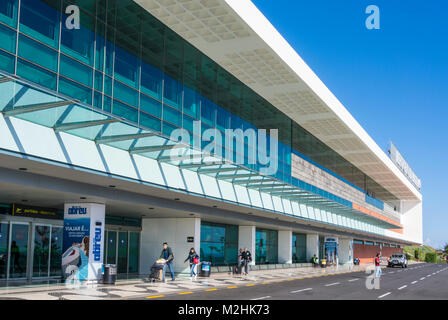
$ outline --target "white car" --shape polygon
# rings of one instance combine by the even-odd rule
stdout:
[[[402,253],[398,253],[392,255],[388,262],[388,267],[400,266],[403,268],[407,268],[408,264],[406,254]]]

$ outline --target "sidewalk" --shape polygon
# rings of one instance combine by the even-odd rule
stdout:
[[[234,275],[223,273],[218,273],[212,274],[210,278],[202,278],[198,277],[196,281],[192,281],[188,278],[180,277],[174,282],[169,281],[165,283],[158,282],[154,283],[150,283],[147,279],[141,278],[126,280],[118,280],[115,286],[98,284],[86,285],[82,285],[78,288],[71,288],[63,284],[48,284],[32,285],[25,287],[10,287],[0,288],[0,299],[48,300],[92,300],[115,299],[124,299],[143,296],[152,297],[156,297],[160,295],[191,290],[211,290],[222,287],[240,285],[238,284],[250,285],[250,283],[284,281],[303,278],[326,276],[338,273],[344,273],[365,271],[365,268],[371,264],[356,266],[345,266],[322,268],[317,268],[309,267],[289,269],[261,270],[250,272],[249,276]]]

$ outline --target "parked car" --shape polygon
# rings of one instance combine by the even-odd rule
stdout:
[[[403,268],[407,268],[408,264],[406,254],[402,253],[396,253],[398,254],[393,254],[388,261],[388,267],[400,266]]]

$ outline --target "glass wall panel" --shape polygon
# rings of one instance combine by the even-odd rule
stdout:
[[[60,74],[65,76],[68,78],[87,86],[92,87],[92,83],[93,79],[92,74],[93,70],[89,67],[70,58],[64,55],[60,55]]]
[[[293,233],[292,238],[292,259],[293,263],[298,263],[307,262],[306,259],[306,234],[299,234]]]
[[[0,279],[5,279],[7,275],[8,251],[9,228],[9,224],[4,223],[0,223]]]
[[[46,44],[55,48],[58,48],[60,19],[60,12],[41,1],[31,0],[21,0],[20,23],[20,31]],[[55,4],[55,7],[58,7],[59,0],[48,1]]]
[[[201,243],[200,256],[202,261],[210,261],[214,266],[236,264],[238,252],[238,226],[217,224],[205,222],[201,222]]]
[[[139,269],[139,249],[140,233],[136,232],[130,232],[129,235],[129,264],[128,273],[138,273]]]
[[[90,105],[92,102],[92,89],[76,83],[65,78],[61,77],[60,76],[59,83],[59,92],[67,95],[72,97],[76,97],[76,99],[80,100],[80,101]]]
[[[58,64],[58,55],[57,51],[49,48],[49,47],[32,40],[28,37],[21,35],[19,37],[19,42],[18,55],[45,68],[49,69],[56,72]]]
[[[118,263],[117,270],[118,268],[118,273],[127,273],[128,257],[128,232],[119,232],[118,239]]]
[[[0,48],[15,54],[16,42],[16,31],[12,29],[6,27],[2,25],[0,25]]]
[[[62,262],[62,252],[63,232],[63,228],[53,226],[51,233],[51,242],[50,265],[50,276],[60,276],[62,272],[61,266]]]
[[[4,0],[0,1],[0,21],[12,27],[16,28],[17,24],[17,22],[18,0]]]
[[[48,277],[49,267],[49,260],[50,238],[50,226],[35,226],[34,231],[34,243],[33,266],[33,277]]]
[[[17,75],[50,89],[56,90],[57,78],[56,74],[39,67],[35,65],[25,61],[21,59],[18,59],[17,66]]]
[[[161,118],[162,107],[161,102],[158,101],[149,97],[144,94],[141,94],[140,99],[140,110],[152,115],[157,116],[155,117]]]
[[[13,55],[7,53],[0,50],[0,68],[10,73],[14,73],[15,63],[15,59]]]
[[[9,278],[26,278],[27,265],[28,241],[29,225],[12,224],[10,254],[10,263]]]
[[[258,229],[257,227],[256,232],[256,264],[274,264],[278,263],[278,231],[272,230]]]
[[[107,231],[107,241],[108,241],[107,245],[107,249],[106,264],[115,264],[118,262],[116,261],[117,255],[117,232],[115,231]]]

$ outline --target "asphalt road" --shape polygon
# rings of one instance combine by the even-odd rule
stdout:
[[[379,289],[367,289],[366,284],[367,274],[363,272],[349,273],[307,278],[294,278],[276,282],[258,282],[213,289],[188,292],[181,292],[169,294],[158,298],[164,300],[340,300],[388,300],[392,299],[401,300],[448,300],[448,264],[416,264],[405,268],[391,268],[383,269],[383,274],[380,280]],[[142,297],[139,299],[148,299],[148,297]]]

